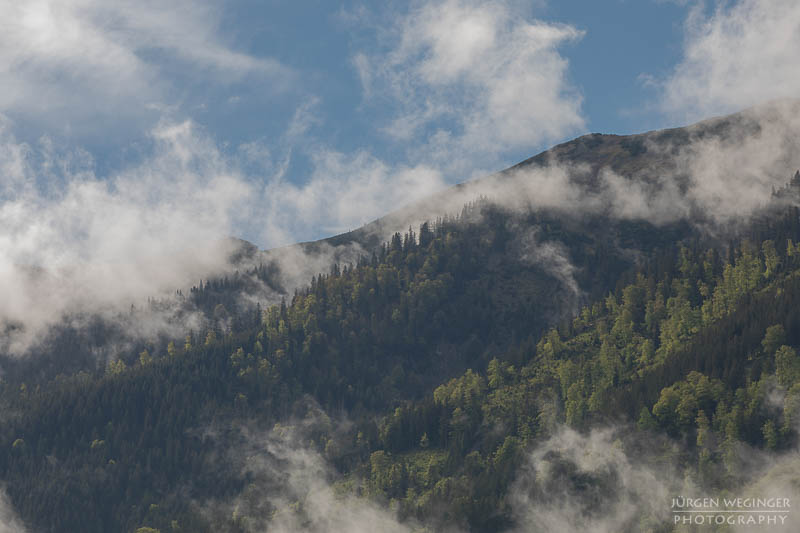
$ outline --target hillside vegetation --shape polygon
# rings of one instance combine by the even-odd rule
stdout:
[[[281,304],[264,309],[231,303],[250,278],[268,278],[267,267],[201,284],[188,295],[215,317],[208,330],[191,332],[186,339],[158,342],[108,363],[101,371],[66,374],[33,383],[5,379],[0,387],[4,416],[0,432],[0,472],[12,504],[33,531],[133,531],[147,527],[165,531],[250,531],[280,513],[308,513],[301,499],[286,509],[270,502],[275,486],[259,484],[228,451],[242,444],[242,429],[302,424],[311,411],[318,415],[297,446],[315,450],[336,468],[335,489],[396,510],[400,520],[439,529],[444,523],[473,531],[502,531],[516,523],[507,497],[531,451],[567,426],[583,433],[612,424],[661,441],[661,450],[699,486],[730,489],[746,482],[740,449],[743,444],[775,454],[796,447],[800,399],[800,213],[785,203],[789,187],[737,234],[711,239],[685,223],[663,226],[564,212],[514,213],[483,200],[466,206],[458,216],[431,221],[392,239],[354,265],[337,265]],[[615,491],[615,472],[586,478],[565,458],[559,483],[578,496]],[[545,502],[552,489],[541,479],[525,490]],[[238,501],[235,513],[215,510],[220,502]],[[669,530],[668,525],[653,519],[652,530]],[[638,522],[622,524],[624,530],[639,531]]]

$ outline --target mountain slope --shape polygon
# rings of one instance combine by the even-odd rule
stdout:
[[[185,297],[206,314],[206,322],[179,341],[165,338],[143,343],[95,371],[23,383],[11,377],[0,384],[4,418],[0,427],[0,473],[12,503],[33,531],[135,531],[140,525],[175,531],[252,531],[288,513],[313,530],[315,499],[286,490],[292,461],[281,458],[273,438],[301,428],[289,447],[326,458],[335,468],[336,490],[395,505],[401,516],[431,524],[454,523],[474,531],[499,531],[517,524],[511,493],[527,452],[556,436],[564,425],[586,432],[599,423],[634,422],[674,444],[693,441],[679,463],[703,484],[735,488],[738,476],[724,475],[736,442],[774,450],[791,450],[796,438],[792,424],[797,361],[797,265],[800,218],[790,202],[799,183],[766,197],[770,203],[726,230],[710,215],[689,210],[686,216],[649,221],[642,212],[602,202],[615,197],[606,168],[658,198],[658,185],[681,178],[682,161],[673,157],[674,169],[659,160],[670,145],[676,154],[723,142],[745,144],[768,129],[762,112],[756,124],[735,116],[677,130],[634,137],[588,136],[569,142],[503,173],[447,191],[429,203],[410,207],[354,232],[298,248],[318,250],[324,259],[335,244],[358,253],[351,264],[335,265],[281,303],[264,309],[243,298],[265,287],[279,294],[287,281],[274,250],[265,256],[244,245],[239,273],[202,283]],[[587,497],[614,486],[615,480],[559,460],[569,492]],[[381,235],[396,224],[409,225],[428,210],[439,209],[429,222],[406,234]],[[769,383],[775,383],[789,401],[780,413],[768,405]],[[683,196],[701,207],[704,197],[691,194],[703,175],[687,175]],[[528,492],[535,501],[547,501],[548,490],[559,488],[557,475],[550,486],[533,485]],[[554,182],[578,196],[547,196],[540,185]],[[774,177],[781,184],[792,174]]]

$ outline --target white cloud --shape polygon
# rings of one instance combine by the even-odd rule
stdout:
[[[658,225],[689,219],[702,222],[706,229],[715,232],[736,223],[746,223],[751,215],[771,202],[772,190],[782,188],[800,166],[800,102],[781,101],[754,107],[747,111],[720,119],[713,119],[682,131],[686,136],[655,132],[629,140],[641,143],[646,153],[640,161],[633,157],[617,169],[609,159],[608,166],[593,168],[579,155],[576,160],[561,160],[555,154],[543,165],[536,164],[517,167],[510,171],[483,177],[419,203],[413,215],[406,210],[402,214],[420,221],[445,212],[458,212],[462,205],[483,196],[504,207],[523,212],[540,209],[557,209],[573,214],[603,214],[624,220],[646,220]],[[607,137],[598,140],[598,155],[617,149],[619,138]]]
[[[0,196],[0,285],[5,289],[0,304],[0,323],[24,324],[25,329],[5,347],[20,352],[35,338],[67,314],[98,313],[111,316],[149,297],[166,295],[226,269],[230,247],[227,236],[261,235],[260,246],[271,247],[319,237],[320,227],[331,233],[356,227],[404,203],[414,201],[444,186],[439,173],[425,166],[392,168],[367,153],[349,155],[323,149],[313,157],[310,179],[299,185],[282,178],[287,159],[270,160],[271,152],[257,142],[229,150],[221,148],[191,121],[161,124],[151,132],[153,147],[141,162],[105,177],[96,175],[90,156],[80,150],[60,151],[46,141],[34,146],[17,141],[8,128],[0,130],[0,168],[5,174]],[[325,257],[354,260],[357,249],[323,251],[312,257],[295,254],[282,259],[292,283],[306,283],[307,277],[329,267]],[[290,127],[300,136],[310,120],[305,107]]]
[[[426,165],[393,167],[363,150],[350,155],[324,148],[312,155],[312,173],[310,179],[304,183],[298,184],[281,179],[274,179],[267,184],[264,194],[269,215],[265,220],[268,224],[264,233],[263,241],[271,245],[288,244],[298,237],[312,235],[320,230],[333,234],[356,228],[394,209],[423,198],[444,187],[445,183],[440,172]]]
[[[66,165],[72,154],[49,154],[45,148],[25,145],[6,134],[0,152],[15,154],[7,190],[0,198],[0,283],[5,293],[0,305],[0,321],[25,325],[18,338],[6,338],[14,352],[22,348],[67,313],[98,313],[117,312],[148,297],[171,293],[225,267],[230,246],[224,240],[238,221],[253,187],[232,171],[215,147],[194,132],[191,122],[157,128],[153,134],[155,148],[151,157],[141,164],[104,180],[96,177],[90,167],[71,171]],[[37,182],[45,168],[55,168],[55,178],[44,186]]]
[[[664,84],[664,109],[695,119],[718,113],[733,111],[771,99],[797,96],[800,92],[800,62],[797,58],[800,47],[800,4],[794,0],[741,0],[731,3],[719,3],[713,13],[706,15],[701,4],[694,5],[687,20],[684,57]]]
[[[476,156],[496,157],[515,149],[527,149],[562,137],[585,127],[581,111],[581,94],[568,80],[568,62],[557,49],[566,43],[580,39],[583,33],[571,26],[526,19],[509,1],[477,2],[469,0],[444,0],[418,4],[394,27],[394,45],[384,54],[359,54],[353,59],[368,98],[379,90],[390,94],[399,111],[386,131],[395,138],[406,141],[423,138],[414,155],[426,161],[452,166],[458,159],[466,157],[472,162]]]
[[[772,187],[781,188],[800,166],[800,107],[800,102],[779,102],[774,104],[758,106],[741,114],[736,118],[738,127],[727,136],[716,138],[712,136],[696,139],[677,157],[678,173],[691,177],[688,198],[705,213],[722,221],[740,220],[770,201]]]
[[[89,128],[85,121],[119,121],[122,116],[130,120],[141,119],[147,104],[159,107],[176,103],[172,92],[174,80],[181,76],[201,76],[201,84],[229,83],[249,74],[265,75],[274,80],[285,78],[288,70],[272,59],[257,58],[234,50],[219,35],[217,24],[223,6],[219,2],[138,0],[31,0],[23,2],[0,0],[0,112],[18,114],[66,131]]]

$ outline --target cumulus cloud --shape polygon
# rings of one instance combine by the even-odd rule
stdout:
[[[707,15],[702,2],[693,7],[687,20],[684,56],[671,75],[664,82],[664,106],[666,110],[695,119],[717,113],[729,112],[777,98],[794,97],[800,92],[800,64],[797,60],[797,51],[800,47],[800,4],[792,0],[739,0],[735,2],[719,2],[711,13]]]
[[[200,75],[203,84],[235,81],[249,74],[264,76],[276,82],[287,77],[290,70],[272,59],[255,57],[235,50],[221,37],[217,25],[223,6],[220,2],[199,2],[195,0],[160,1],[36,0],[21,2],[2,0],[0,7],[0,112],[11,113],[67,131],[74,131],[125,118],[136,121],[147,115],[145,106],[161,109],[175,104],[173,82],[181,76]]]
[[[559,53],[558,47],[581,38],[582,32],[571,26],[525,19],[512,3],[501,1],[487,3],[468,0],[447,0],[416,3],[391,32],[394,40],[391,49],[382,54],[357,54],[353,61],[368,97],[379,92],[390,95],[399,112],[385,131],[397,140],[426,139],[424,145],[413,150],[416,156],[452,166],[458,159],[478,154],[493,157],[514,149],[527,148],[560,138],[584,127],[580,93],[568,80],[568,60]]]

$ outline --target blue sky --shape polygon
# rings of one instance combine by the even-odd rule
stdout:
[[[342,150],[350,151],[368,147],[388,157],[392,149],[375,137],[376,127],[380,127],[385,117],[376,106],[364,105],[363,89],[352,61],[354,56],[381,44],[378,36],[391,13],[404,12],[405,3],[394,3],[391,8],[379,9],[360,2],[337,3],[320,1],[293,2],[283,0],[266,2],[235,2],[224,16],[221,30],[234,36],[241,49],[256,56],[273,58],[294,69],[299,77],[299,84],[286,94],[266,94],[262,83],[225,87],[209,96],[208,107],[202,110],[185,110],[193,118],[231,143],[278,137],[291,119],[292,111],[308,98],[319,97],[319,120],[313,133]],[[568,0],[548,4],[535,2],[520,10],[532,19],[572,25],[583,32],[583,36],[563,46],[559,52],[569,61],[569,78],[583,97],[582,109],[587,126],[568,133],[564,138],[589,131],[628,133],[677,124],[681,121],[657,110],[656,93],[644,84],[641,75],[666,76],[680,59],[687,7],[669,2],[618,0],[596,1]],[[518,157],[525,157],[561,138],[553,138],[520,151]]]
[[[101,119],[83,123],[81,114],[64,117],[56,111],[56,120],[47,120],[53,109],[43,102],[36,110],[20,110],[8,105],[3,113],[16,119],[16,126],[28,142],[47,134],[94,149],[97,158],[106,158],[123,143],[137,140],[163,113],[146,107],[149,103],[173,107],[173,118],[188,117],[207,128],[223,142],[238,143],[280,137],[295,110],[309,98],[319,98],[317,134],[347,151],[377,144],[373,133],[382,117],[379,109],[364,105],[363,90],[352,58],[377,46],[386,46],[379,34],[391,29],[387,19],[410,11],[404,2],[381,8],[358,2],[284,1],[286,0],[205,2],[216,7],[209,23],[216,26],[212,36],[231,51],[280,63],[287,68],[286,80],[244,75],[220,83],[220,77],[203,66],[182,64],[169,52],[136,47],[135,54],[165,70],[159,73],[160,82],[169,84],[171,90],[135,110],[136,123],[120,120],[113,108]],[[574,132],[593,131],[625,133],[660,127],[676,122],[654,109],[656,94],[642,83],[641,75],[665,76],[679,62],[687,7],[672,2],[619,0],[595,1],[568,0],[552,2],[519,2],[515,15],[554,24],[569,24],[584,34],[560,47],[559,52],[569,63],[568,77],[583,97],[582,110],[587,126]],[[547,141],[531,147],[528,152],[549,146]],[[176,15],[175,24],[185,23]],[[183,3],[191,10],[192,2]]]
[[[796,54],[800,40],[800,10],[794,0],[684,1],[654,0],[424,0],[408,2],[347,2],[268,0],[154,1],[34,0],[0,3],[0,133],[3,213],[25,213],[28,220],[48,220],[54,211],[71,220],[70,207],[92,201],[119,202],[155,222],[133,233],[168,233],[165,228],[213,213],[218,219],[194,226],[211,235],[236,233],[265,247],[318,238],[355,227],[400,205],[455,183],[506,167],[560,142],[588,132],[631,133],[684,124],[717,113],[734,111],[771,98],[795,95],[800,87]],[[83,217],[69,226],[86,235],[86,225],[115,226],[112,222]],[[177,197],[206,211],[174,214]],[[80,196],[93,187],[100,191],[93,200]],[[44,234],[60,235],[49,221]]]

